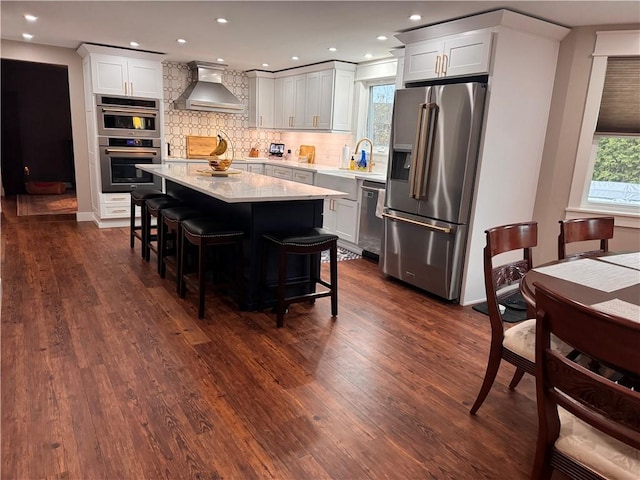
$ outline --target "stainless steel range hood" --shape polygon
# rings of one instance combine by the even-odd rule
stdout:
[[[193,74],[194,81],[174,103],[175,107],[179,109],[193,110],[226,113],[242,113],[245,108],[244,104],[222,84],[222,73],[224,69],[224,65],[193,61],[188,64]]]

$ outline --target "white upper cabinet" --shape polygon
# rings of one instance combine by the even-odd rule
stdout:
[[[250,72],[249,79],[249,101],[248,116],[249,114],[248,124],[249,128],[274,128],[275,124],[275,82],[274,78],[257,76],[250,75],[254,72]]]
[[[349,64],[335,66],[339,62],[331,62],[322,65],[328,65],[335,68],[324,68],[320,65],[296,69],[299,73],[294,75],[276,76],[273,86],[274,110],[274,128],[292,130],[350,131],[353,105],[354,79],[355,66]],[[250,106],[254,101],[258,102],[260,93],[250,84],[250,98]],[[250,80],[254,74],[249,72]],[[263,124],[262,128],[271,128]],[[250,127],[253,121],[250,117]],[[256,128],[260,128],[256,121]]]
[[[162,64],[158,62],[97,54],[91,56],[93,87],[93,93],[155,98],[162,98]]]
[[[87,72],[91,73],[91,94],[120,95],[159,99],[163,98],[163,87],[162,62],[163,56],[144,52],[133,52],[128,50],[84,44],[79,47],[78,52],[84,59],[84,73],[85,79],[87,79]]]
[[[409,82],[444,77],[449,77],[489,73],[492,34],[489,30],[473,34],[463,35],[454,35],[407,45],[404,58],[404,67],[403,78],[404,82]]]

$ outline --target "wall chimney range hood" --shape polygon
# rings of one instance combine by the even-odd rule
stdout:
[[[245,108],[244,104],[229,91],[222,83],[222,75],[225,65],[196,61],[191,61],[188,65],[192,72],[193,81],[185,91],[173,104],[178,109],[180,109],[238,114],[244,112]]]

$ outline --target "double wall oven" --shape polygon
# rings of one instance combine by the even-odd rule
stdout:
[[[135,164],[146,164],[161,163],[161,152],[159,100],[142,98],[97,95],[97,127],[102,189],[102,193],[121,192],[128,192],[141,187],[161,188],[161,180],[148,173],[135,168]]]

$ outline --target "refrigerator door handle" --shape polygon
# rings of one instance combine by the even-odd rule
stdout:
[[[442,227],[421,222],[413,220],[392,215],[386,213],[382,213],[382,216],[391,220],[395,220],[415,225],[442,232],[447,234],[451,233],[451,228],[446,227]]]
[[[417,131],[416,134],[416,153],[412,160],[412,178],[410,178],[410,196],[418,200],[426,197],[427,193],[427,182],[425,178],[430,172],[430,166],[435,142],[434,141],[437,122],[438,110],[438,105],[434,103],[424,103],[420,105]]]
[[[427,103],[420,103],[418,110],[418,116],[415,141],[414,144],[414,151],[411,160],[409,184],[410,188],[410,198],[419,198],[418,187],[422,178],[423,172],[424,162],[420,160],[424,154],[425,144],[426,140],[424,127],[425,123],[425,115],[428,116]]]

